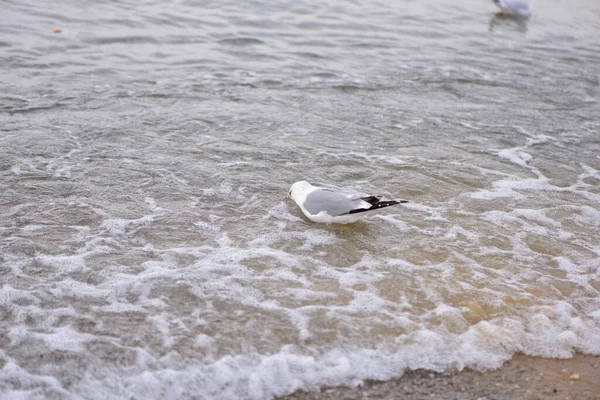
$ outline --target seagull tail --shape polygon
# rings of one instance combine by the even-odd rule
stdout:
[[[348,214],[351,214],[370,211],[398,204],[407,203],[409,202],[406,200],[400,200],[382,201],[378,198],[374,196],[369,196],[371,197],[360,198],[372,205],[370,208],[364,208],[351,210]]]

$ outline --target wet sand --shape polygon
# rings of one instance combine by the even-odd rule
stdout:
[[[319,392],[297,392],[281,398],[287,400],[310,400],[401,399],[415,400],[422,399],[467,400],[475,399],[482,400],[543,400],[547,399],[558,400],[600,400],[600,357],[578,354],[570,359],[548,359],[518,355],[498,369],[485,372],[466,370],[459,372],[437,373],[423,370],[407,371],[401,378],[383,382],[370,381],[361,386],[353,388],[341,387],[323,389]]]

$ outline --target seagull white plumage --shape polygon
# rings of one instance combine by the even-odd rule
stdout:
[[[493,0],[494,3],[500,8],[502,13],[511,15],[522,16],[530,16],[532,9],[532,0]]]
[[[351,194],[341,190],[314,186],[306,181],[299,181],[292,185],[289,192],[289,197],[293,199],[300,208],[306,217],[315,222],[324,223],[336,223],[345,224],[355,222],[375,210],[394,205],[409,202],[406,200],[396,200],[382,201],[378,196],[367,196],[356,194]]]

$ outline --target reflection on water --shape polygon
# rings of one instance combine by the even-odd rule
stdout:
[[[489,31],[492,32],[499,29],[510,29],[518,31],[523,33],[527,32],[527,26],[529,22],[529,16],[520,16],[508,15],[504,13],[497,13],[490,19],[489,26]]]
[[[0,359],[2,395],[32,398],[268,398],[298,389],[397,377],[406,369],[495,368],[518,352],[553,357],[600,353],[600,246],[600,146],[598,4],[549,1],[527,21],[496,16],[493,3],[465,0],[449,4],[427,1],[416,4],[277,2],[250,4],[187,1],[174,4],[83,3],[42,7],[34,1],[7,3],[0,47],[0,176]],[[311,224],[286,196],[291,183],[303,179],[411,201],[347,227]]]

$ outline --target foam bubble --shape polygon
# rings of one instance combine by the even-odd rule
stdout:
[[[533,159],[531,155],[525,152],[520,148],[514,148],[510,149],[507,149],[499,151],[498,154],[501,158],[505,158],[514,163],[522,166],[527,167],[527,163]]]
[[[411,228],[408,223],[405,222],[395,218],[394,216],[390,215],[376,215],[374,218],[380,219],[387,222],[395,227],[401,232],[408,232]]]
[[[83,270],[86,268],[85,257],[83,254],[75,254],[73,255],[58,255],[54,256],[46,255],[38,255],[36,258],[42,265],[50,267],[56,270],[60,273],[65,274]]]
[[[84,350],[84,345],[89,342],[99,339],[97,336],[79,332],[68,326],[61,327],[53,328],[52,332],[44,333],[39,332],[35,333],[29,333],[28,335],[30,339],[35,339],[44,341],[48,349],[52,351],[53,350],[75,352],[80,352]]]
[[[418,211],[423,212],[429,214],[428,216],[424,217],[424,219],[434,221],[443,221],[447,223],[448,219],[442,215],[446,212],[446,209],[441,207],[435,207],[427,206],[423,204],[413,203],[415,202],[410,202],[402,205],[407,208],[413,211]]]
[[[460,226],[452,226],[446,235],[444,235],[444,239],[450,241],[454,241],[458,240],[461,236],[472,242],[479,242],[479,236],[475,233],[468,230]]]
[[[36,231],[46,229],[47,227],[43,225],[28,225],[21,228],[25,231],[31,231],[29,232]]]
[[[154,221],[154,216],[148,215],[135,219],[113,218],[106,219],[102,222],[101,227],[107,230],[110,234],[114,235],[119,236],[125,235],[127,229],[132,228],[139,228],[137,227],[148,225]]]
[[[304,220],[291,214],[288,207],[284,202],[280,202],[280,203],[276,205],[269,209],[265,218],[272,218],[285,220],[289,221],[300,222]]]
[[[368,154],[353,151],[348,153],[350,156],[362,158],[370,162],[381,162],[394,165],[402,165],[407,164],[407,161],[399,157],[395,156],[384,155]]]
[[[427,205],[414,201],[400,208],[373,217],[366,223],[346,228],[308,223],[277,197],[263,199],[229,182],[204,189],[201,195],[166,204],[165,197],[139,196],[137,218],[122,218],[100,209],[93,209],[96,219],[87,226],[67,226],[66,241],[51,254],[42,245],[29,254],[28,239],[56,229],[39,222],[6,230],[16,253],[2,255],[15,281],[0,288],[0,308],[10,317],[9,348],[15,354],[33,343],[38,351],[85,358],[91,366],[102,365],[100,370],[70,369],[70,360],[43,367],[56,377],[56,388],[64,387],[63,374],[70,375],[69,395],[91,398],[154,397],[267,399],[299,389],[314,389],[324,385],[356,385],[367,379],[387,379],[401,375],[406,369],[421,368],[441,371],[468,367],[481,370],[497,367],[517,352],[565,358],[577,351],[598,355],[597,268],[600,249],[592,239],[600,225],[600,215],[590,194],[599,171],[584,164],[571,187],[556,187],[535,166],[538,146],[554,140],[525,132],[526,145],[503,150],[487,150],[497,163],[520,174],[458,162],[448,164],[490,179],[490,187],[471,194],[471,198],[510,198],[510,201],[474,202],[466,195],[427,197]],[[254,214],[245,217],[216,207],[207,212],[193,207],[212,197],[237,201]],[[407,157],[380,155],[350,154],[360,163],[366,161],[391,167],[408,163]],[[43,372],[29,366],[17,372],[39,389]],[[530,205],[540,194],[562,196],[560,201]],[[410,163],[439,162],[410,156]],[[579,200],[568,205],[568,194]],[[17,362],[27,366],[25,356]]]
[[[29,291],[16,289],[9,284],[5,283],[0,288],[0,305],[7,309],[18,307],[17,304],[39,304],[40,300]]]

